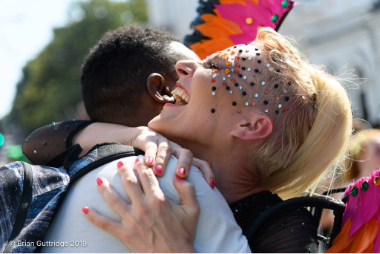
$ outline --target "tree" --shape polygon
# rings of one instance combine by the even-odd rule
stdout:
[[[36,128],[54,121],[68,120],[73,114],[75,107],[81,100],[80,75],[83,61],[89,50],[101,37],[104,33],[131,22],[136,23],[145,23],[147,19],[145,2],[141,0],[124,2],[112,2],[101,0],[94,0],[87,2],[77,2],[73,5],[70,14],[78,21],[71,21],[67,26],[54,29],[54,38],[35,59],[29,61],[23,69],[23,77],[17,86],[17,91],[11,112],[5,119],[5,123],[15,123],[29,133]]]

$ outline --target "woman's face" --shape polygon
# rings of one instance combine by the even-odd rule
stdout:
[[[362,170],[367,173],[364,173],[367,175],[374,170],[378,169],[380,166],[380,135],[377,135],[368,140],[364,142],[363,143],[362,149],[359,156],[358,160],[362,161],[363,162],[358,162],[359,164],[360,170]]]
[[[149,123],[149,127],[161,133],[171,139],[178,142],[178,138],[188,140],[200,139],[205,142],[215,137],[227,136],[230,131],[236,123],[235,119],[243,116],[246,111],[253,107],[249,92],[252,88],[251,83],[257,80],[256,75],[260,75],[257,65],[260,65],[260,69],[265,68],[266,64],[260,60],[260,50],[253,45],[239,45],[227,49],[221,52],[213,54],[202,61],[181,61],[177,63],[176,68],[179,78],[173,93],[176,100],[176,104],[166,104],[163,109],[160,115],[155,118]],[[262,86],[257,83],[256,86]]]

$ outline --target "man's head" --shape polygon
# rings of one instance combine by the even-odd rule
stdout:
[[[81,80],[83,100],[87,111],[92,120],[122,124],[132,126],[146,125],[149,120],[159,114],[164,104],[173,100],[170,93],[174,88],[178,77],[175,70],[176,61],[187,59],[197,58],[195,54],[180,43],[178,39],[166,31],[155,28],[130,25],[106,33],[90,51],[83,64]]]

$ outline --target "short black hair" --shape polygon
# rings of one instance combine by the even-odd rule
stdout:
[[[179,40],[168,32],[164,30],[147,26],[141,26],[133,24],[106,33],[90,51],[85,60],[82,69],[81,81],[84,104],[88,114],[92,120],[122,124],[126,124],[126,118],[130,118],[136,115],[141,104],[141,98],[143,93],[148,92],[146,85],[148,76],[152,73],[159,73],[162,75],[166,75],[175,80],[178,79],[175,69],[176,62],[185,58],[185,57],[171,51],[169,47],[170,42]]]

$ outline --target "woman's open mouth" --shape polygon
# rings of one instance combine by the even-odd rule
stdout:
[[[183,88],[179,87],[177,87],[170,93],[172,93],[174,98],[175,98],[175,104],[180,105],[187,105],[190,99],[190,97]]]

